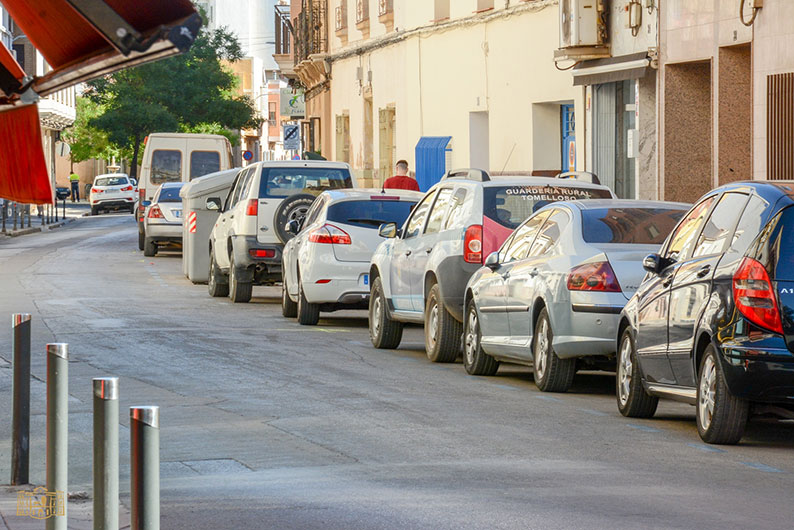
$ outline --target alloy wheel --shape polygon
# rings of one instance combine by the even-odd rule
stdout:
[[[437,340],[438,328],[439,308],[438,303],[434,303],[430,311],[428,322],[428,330],[427,328],[428,337],[431,348],[435,346]]]
[[[630,392],[632,380],[632,370],[633,370],[631,341],[627,335],[624,340],[621,346],[619,364],[618,363],[619,395],[620,402],[624,407],[628,400]]]
[[[478,321],[476,311],[472,306],[472,310],[470,311],[466,330],[465,343],[465,351],[467,364],[470,366],[474,364],[475,360],[475,356],[478,346]]]
[[[537,380],[543,379],[547,363],[547,358],[549,351],[548,328],[548,323],[545,318],[541,320],[539,328],[537,331],[538,335],[538,350],[535,354],[534,365],[537,376]]]
[[[375,293],[373,303],[371,322],[372,337],[377,337],[380,331],[381,321],[382,303],[380,298],[379,293]]]
[[[704,431],[708,430],[711,423],[714,411],[715,403],[716,384],[717,380],[716,366],[711,356],[708,356],[704,363],[700,381],[700,390],[698,400],[698,411],[701,425]]]

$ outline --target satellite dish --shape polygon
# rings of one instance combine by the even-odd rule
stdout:
[[[58,141],[55,145],[55,149],[58,156],[63,157],[69,157],[71,150],[70,145],[67,143],[62,141]]]

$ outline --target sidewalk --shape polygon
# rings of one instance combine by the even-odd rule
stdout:
[[[80,217],[90,215],[90,206],[87,200],[74,203],[67,201],[66,206],[66,219],[63,218],[63,212],[62,203],[59,201],[58,212],[58,221],[54,222],[54,217],[50,217],[53,221],[48,224],[42,224],[42,218],[35,214],[31,215],[30,221],[31,227],[22,227],[18,226],[16,230],[13,229],[13,221],[6,219],[6,233],[0,233],[0,238],[7,237],[16,237],[29,234],[42,232],[58,228],[72,222]],[[27,218],[25,218],[25,225],[27,225]]]

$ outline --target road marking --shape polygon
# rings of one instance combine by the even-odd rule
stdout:
[[[610,415],[604,412],[592,409],[587,409],[581,408],[580,411],[585,413],[588,414],[596,416],[607,416]]]
[[[740,462],[744,465],[756,469],[760,471],[771,473],[783,473],[783,470],[766,465],[761,463],[753,462]]]
[[[309,328],[315,331],[327,333],[347,333],[351,331],[352,330],[346,329],[335,329],[315,328]]]
[[[511,390],[516,391],[514,390],[519,390],[519,388],[509,385],[496,383],[490,383],[492,386],[504,389]]]
[[[562,400],[558,398],[550,396],[540,395],[535,395],[534,398],[553,402],[562,402]]]
[[[703,444],[693,443],[687,443],[688,447],[689,446],[704,452],[719,453],[726,453],[726,451],[722,449],[715,447]]]
[[[628,427],[645,432],[652,433],[656,433],[661,431],[659,429],[643,425],[633,424],[627,424]]]

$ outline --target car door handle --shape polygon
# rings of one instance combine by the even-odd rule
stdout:
[[[410,256],[412,253],[413,252],[409,250],[405,252],[406,257],[407,256]]]
[[[528,274],[532,277],[538,276],[539,272],[537,268],[535,268]]]
[[[667,287],[671,285],[672,281],[672,276],[668,276],[664,281],[663,279],[662,285],[663,287]]]
[[[234,215],[230,215],[230,219],[233,219],[234,217]]]
[[[705,276],[709,273],[711,269],[711,265],[705,265],[699,269],[696,274],[698,278],[701,278]]]
[[[424,251],[428,254],[430,254],[432,251],[433,250],[432,247],[430,248],[428,248]]]

